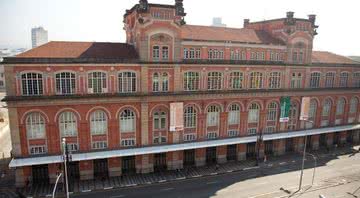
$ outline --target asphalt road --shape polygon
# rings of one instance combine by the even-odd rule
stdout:
[[[289,197],[288,190],[291,194],[298,189],[300,161],[296,160],[290,160],[285,163],[280,161],[278,164],[267,164],[264,168],[213,176],[211,177],[205,177],[160,184],[120,189],[114,189],[106,191],[85,193],[71,196],[71,197],[84,198],[102,197],[109,198],[133,197],[140,198],[144,197],[148,198],[150,197],[163,198],[167,197],[178,198],[194,198],[217,197],[245,197],[260,198]],[[294,197],[310,197],[323,192],[333,193],[338,197],[347,197],[346,192],[339,189],[343,186],[354,188],[356,187],[356,182],[360,182],[360,154],[358,153],[353,155],[331,156],[323,160],[319,160],[315,176],[315,184],[312,189]],[[310,157],[306,162],[307,168],[304,172],[304,186],[308,187],[312,180],[313,167],[313,162]],[[332,188],[336,192],[330,192]],[[280,190],[281,186],[284,190]]]

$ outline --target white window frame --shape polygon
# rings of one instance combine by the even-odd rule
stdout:
[[[107,116],[105,112],[101,110],[97,110],[93,112],[92,112],[90,116],[90,129],[91,135],[103,135],[107,134],[108,129],[107,120]]]
[[[236,137],[240,135],[238,134],[240,134],[238,130],[228,130],[227,133],[228,137]]]
[[[312,88],[319,88],[320,86],[321,73],[319,72],[312,72],[310,78],[310,83],[309,87]]]
[[[322,110],[322,115],[323,117],[327,117],[330,116],[331,107],[332,103],[330,99],[326,99],[324,102]]]
[[[37,155],[46,154],[47,152],[47,146],[45,145],[31,145],[33,146],[29,146],[29,154],[32,155]]]
[[[137,76],[136,72],[130,71],[124,71],[118,73],[118,87],[119,93],[133,93],[137,91]]]
[[[228,113],[228,125],[236,125],[240,123],[240,106],[237,104],[232,104],[229,106]]]
[[[277,119],[278,106],[276,102],[272,102],[268,104],[267,111],[267,121],[276,121]]]
[[[350,101],[349,113],[351,114],[356,113],[357,113],[358,105],[358,99],[356,97],[352,97]]]
[[[212,105],[207,108],[207,126],[218,126],[219,124],[220,112],[220,108],[216,105]]]
[[[153,129],[156,130],[166,130],[167,128],[167,113],[163,111],[158,111],[160,112],[154,112],[153,117]]]
[[[195,107],[193,106],[187,106],[186,108],[185,106],[184,113],[184,128],[196,128],[197,120],[197,112]]]
[[[120,133],[129,133],[136,132],[136,116],[135,112],[129,109],[125,109],[120,113],[119,117],[120,127]]]
[[[335,72],[327,72],[325,76],[325,87],[328,88],[332,88],[334,87],[335,79]]]
[[[281,72],[271,72],[269,75],[269,85],[268,83],[269,89],[277,89],[281,88]]]
[[[346,102],[344,98],[340,98],[337,102],[336,110],[336,114],[337,116],[341,115],[345,114],[344,113]]]
[[[291,88],[302,88],[302,73],[300,72],[294,72],[292,73],[291,84]]]
[[[153,144],[163,144],[167,143],[167,136],[160,135],[156,135],[156,137],[154,134],[153,140]]]
[[[248,113],[248,123],[257,123],[259,122],[259,118],[260,108],[259,104],[255,103],[252,103],[249,108]]]
[[[62,71],[64,72],[59,72],[55,74],[55,86],[56,94],[63,95],[68,95],[75,94],[76,90],[76,75],[74,72]]]
[[[185,91],[195,91],[199,90],[200,86],[200,74],[199,72],[191,71],[186,71],[183,76],[184,88]]]
[[[209,132],[207,132],[206,136],[208,140],[211,140],[219,138],[218,137],[218,133],[213,131]]]
[[[27,139],[44,139],[46,136],[46,131],[45,120],[41,113],[37,112],[31,112],[27,117],[26,121]]]
[[[99,71],[88,72],[88,93],[106,93],[108,92],[107,83],[107,75],[105,72]]]
[[[196,139],[196,134],[195,133],[191,133],[189,134],[184,134],[183,137],[183,141],[186,142],[195,141]]]
[[[22,95],[29,95],[27,96],[36,95],[43,95],[44,91],[43,76],[41,73],[31,72],[27,72],[29,73],[22,73],[21,76],[21,87]]]
[[[152,46],[152,59],[155,60],[159,60],[160,58],[160,46],[156,45]]]
[[[99,150],[108,148],[107,141],[93,141],[92,144],[92,149]]]
[[[59,127],[60,133],[62,137],[76,137],[78,133],[77,122],[76,114],[70,111],[64,111],[66,112],[62,112],[59,117]]]
[[[238,71],[234,71],[230,73],[229,78],[229,88],[234,90],[238,90],[243,88],[243,73]]]
[[[121,142],[121,146],[124,147],[132,147],[136,145],[136,141],[135,138],[128,138],[126,139],[122,139]]]
[[[347,87],[348,85],[349,77],[349,73],[347,72],[343,72],[341,73],[340,74],[339,83],[339,87]]]
[[[213,71],[215,72],[209,72],[207,76],[208,84],[207,82],[208,87],[207,85],[208,90],[220,90],[222,89],[223,79],[223,74],[221,72],[217,72]]]
[[[251,72],[250,75],[249,82],[250,80],[249,87],[251,89],[262,89],[263,87],[263,73],[261,72]]]

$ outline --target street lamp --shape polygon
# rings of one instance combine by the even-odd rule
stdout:
[[[64,137],[62,140],[63,152],[64,168],[65,185],[66,197],[67,198],[69,198],[69,188],[68,184],[67,169],[67,162],[68,158],[67,145],[66,140]]]

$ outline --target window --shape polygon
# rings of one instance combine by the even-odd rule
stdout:
[[[296,128],[298,117],[298,111],[299,107],[298,103],[292,101],[290,105],[289,116],[289,121],[287,126],[288,130],[295,130]]]
[[[169,48],[167,46],[163,46],[162,49],[162,59],[164,60],[168,60],[169,58]]]
[[[335,75],[335,73],[333,72],[328,72],[327,74],[326,72],[325,86],[326,88],[330,88],[334,87]]]
[[[313,122],[306,122],[305,125],[306,128],[312,128],[314,125],[316,114],[317,104],[316,100],[312,99],[310,102],[309,113],[309,118],[308,120]]]
[[[221,90],[222,88],[222,73],[218,72],[209,72],[208,75],[208,90]]]
[[[119,88],[119,92],[122,93],[129,93],[136,92],[136,81],[137,81],[136,77],[136,73],[134,72],[122,72],[118,74]]]
[[[257,132],[257,128],[248,128],[248,134],[251,135],[255,135]]]
[[[213,49],[209,49],[208,52],[208,59],[224,59],[224,54],[223,50]]]
[[[42,95],[43,93],[43,83],[42,74],[34,73],[27,73],[21,75],[22,87],[22,95]]]
[[[357,113],[358,103],[358,99],[355,97],[353,97],[350,101],[350,107],[349,111],[351,114],[356,113]]]
[[[76,143],[67,143],[67,147],[68,151],[73,152],[77,151],[78,149],[78,144]]]
[[[298,73],[294,72],[293,74],[292,72],[291,83],[291,88],[301,88],[302,86],[302,75],[299,71]]]
[[[121,112],[120,117],[120,132],[126,132],[124,133],[131,132],[135,132],[136,125],[136,121],[135,114],[132,110],[128,109],[125,109],[125,110]]]
[[[36,112],[32,113],[27,116],[26,122],[27,138],[30,139],[40,139],[45,138],[45,121],[43,117],[40,113]]]
[[[269,82],[269,88],[272,89],[276,89],[280,88],[281,75],[280,72],[272,72],[270,73]]]
[[[44,145],[38,145],[36,146],[31,146],[29,147],[30,153],[30,155],[35,155],[44,154],[48,151],[46,151],[46,146]]]
[[[303,51],[302,53],[300,50],[298,59],[299,63],[303,63]]]
[[[329,116],[330,115],[331,107],[331,101],[330,99],[326,99],[324,102],[324,103],[322,111],[322,116],[325,117]]]
[[[196,134],[185,134],[184,133],[183,140],[187,142],[190,141],[195,141],[196,139]]]
[[[263,52],[257,52],[256,55],[256,60],[265,60],[265,53]]]
[[[107,117],[105,112],[101,110],[97,110],[92,113],[91,112],[90,121],[90,130],[92,135],[102,135],[107,133]]]
[[[263,86],[263,74],[260,72],[252,72],[250,75],[250,88],[253,89],[261,89]]]
[[[267,126],[264,131],[264,133],[271,133],[275,132],[276,128],[275,130],[275,126]]]
[[[153,76],[153,80],[152,78],[153,84],[152,83],[153,91],[154,92],[159,92],[160,87],[159,84],[159,75],[158,73],[154,73]]]
[[[187,91],[194,91],[199,89],[199,84],[200,80],[199,73],[197,72],[185,72],[184,75],[184,90]]]
[[[278,108],[276,103],[274,102],[272,102],[268,104],[267,120],[268,121],[276,121],[277,115],[277,108]]]
[[[339,86],[342,87],[347,87],[348,83],[348,79],[349,73],[345,72],[344,72],[340,74],[340,79]]]
[[[344,111],[345,104],[345,100],[346,99],[342,98],[338,100],[336,110],[336,115],[343,115]]]
[[[59,123],[60,132],[62,137],[68,137],[77,136],[77,122],[75,114],[72,112],[67,111],[60,114]]]
[[[360,85],[360,72],[357,72],[353,74],[353,87],[358,87],[359,89]]]
[[[159,46],[153,46],[152,54],[153,60],[159,60],[160,56],[160,50]]]
[[[135,139],[131,138],[129,139],[122,139],[121,142],[121,146],[126,147],[136,146],[135,145]]]
[[[107,147],[107,142],[105,141],[94,141],[96,142],[92,142],[92,149],[106,149]]]
[[[230,59],[233,60],[240,60],[241,59],[241,55],[239,51],[237,50],[231,50],[230,55]]]
[[[196,128],[197,116],[196,110],[195,107],[191,106],[189,106],[185,108],[184,113],[184,124],[185,128]]]
[[[228,133],[228,137],[235,137],[239,135],[239,131],[237,130],[229,130]]]
[[[310,88],[319,88],[320,84],[320,73],[318,72],[313,72],[312,74],[311,72],[310,81]]]
[[[233,104],[229,107],[228,118],[228,124],[231,125],[239,124],[240,120],[240,109],[239,105],[235,104]]]
[[[256,103],[252,103],[250,106],[248,114],[248,123],[257,123],[259,120],[259,111],[260,109],[258,104]]]
[[[256,60],[256,53],[255,52],[251,52],[250,56],[251,54],[250,59],[252,60]]]
[[[106,93],[107,91],[107,80],[106,73],[102,72],[92,72],[88,74],[88,87],[89,93]]]
[[[156,130],[165,130],[166,128],[166,120],[167,116],[165,112],[155,112],[153,118],[153,128]]]
[[[218,136],[217,132],[208,132],[207,135],[207,139],[210,139],[208,140],[212,139],[216,139]]]
[[[160,136],[154,136],[153,143],[156,144],[162,144],[167,142],[167,137],[165,136],[158,135]]]
[[[184,48],[184,59],[201,59],[201,52],[200,48],[193,48],[187,49],[189,48]]]
[[[292,56],[293,62],[297,63],[295,62],[299,61],[297,59],[298,55],[297,57],[297,52],[293,52],[293,58]]]
[[[219,107],[215,105],[212,105],[208,107],[207,116],[207,126],[218,126],[220,109],[219,108]]]
[[[243,73],[241,72],[231,72],[230,75],[229,84],[230,82],[230,89],[235,89],[233,90],[241,89],[243,86]]]
[[[164,72],[162,75],[162,90],[163,92],[167,92],[169,88],[169,81],[168,74]]]
[[[61,72],[63,73],[58,73],[55,75],[56,79],[56,93],[59,94],[75,94],[76,82],[75,74],[70,72]]]

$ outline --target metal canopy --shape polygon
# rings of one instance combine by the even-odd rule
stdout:
[[[257,136],[248,136],[246,137],[240,137],[196,142],[176,144],[166,145],[152,146],[146,147],[125,149],[113,150],[109,150],[93,152],[81,153],[76,153],[72,154],[72,161],[76,161],[91,160],[109,158],[130,156],[151,154],[176,151],[194,149],[229,145],[236,144],[243,144],[247,143],[256,142]],[[263,137],[264,141],[298,137],[301,137],[307,135],[316,135],[326,133],[340,132],[343,131],[360,129],[360,123],[355,125],[340,126],[316,129],[305,130],[289,132],[266,134],[265,133]],[[57,155],[55,156],[45,156],[22,158],[15,158],[10,161],[9,167],[12,168],[26,166],[39,165],[46,164],[59,163],[63,161],[61,155]]]

